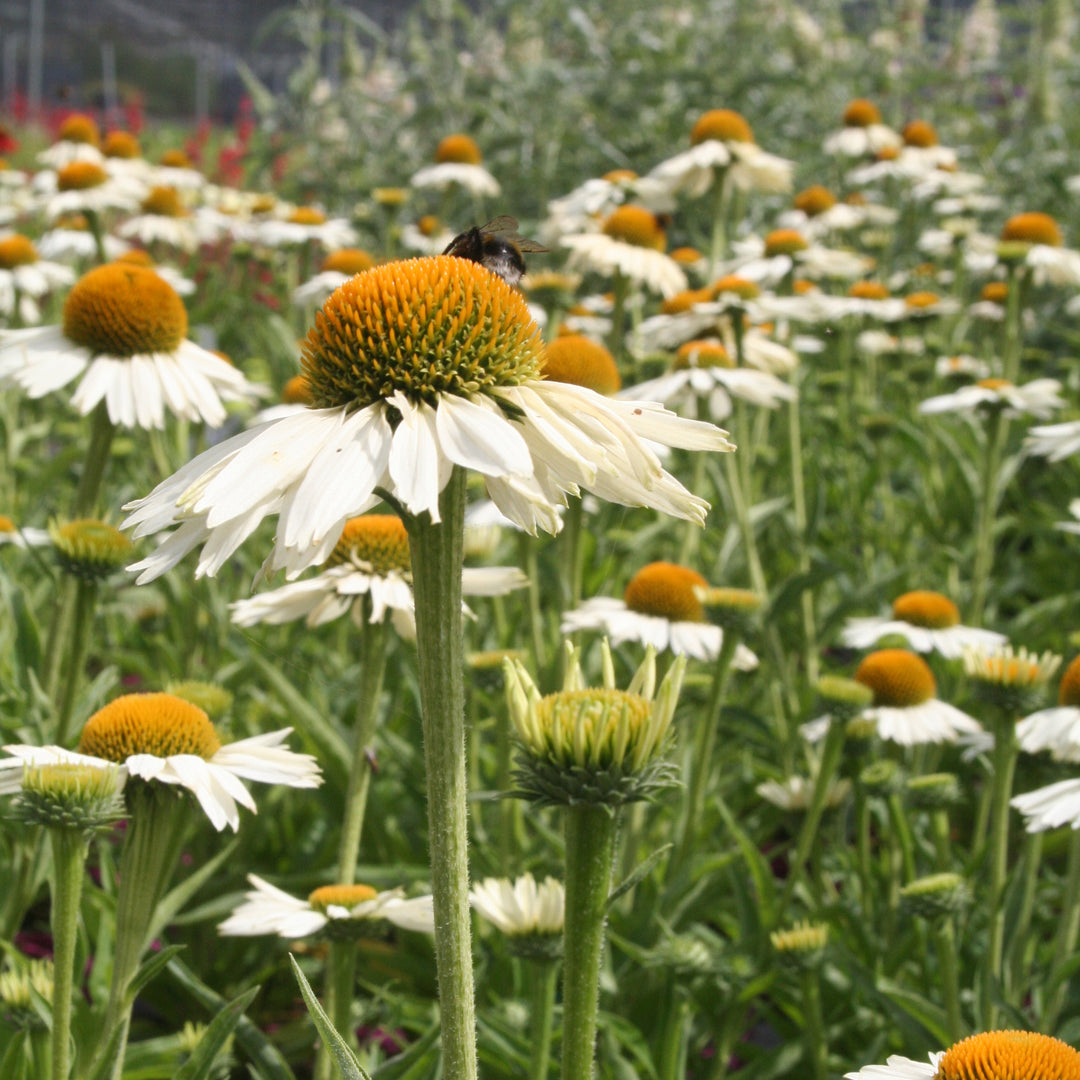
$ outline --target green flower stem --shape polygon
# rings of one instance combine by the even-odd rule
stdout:
[[[987,975],[982,981],[980,1000],[982,1022],[986,1030],[993,1030],[997,1024],[998,1008],[991,1002],[992,982],[1001,982],[1006,910],[1004,901],[1007,881],[1010,801],[1018,752],[1013,724],[1007,719],[996,724],[993,757],[993,769],[989,850],[989,890],[987,894],[990,932],[986,955]]]
[[[1044,1012],[1042,1031],[1052,1034],[1056,1029],[1058,1017],[1066,1001],[1069,985],[1064,966],[1073,956],[1080,931],[1080,831],[1072,830],[1070,834],[1061,912],[1057,927],[1053,956],[1057,958],[1048,983],[1049,999]]]
[[[568,600],[567,610],[574,610],[579,606],[583,592],[583,553],[582,536],[583,514],[582,499],[570,499],[564,515],[564,532],[567,554],[565,568],[566,575],[565,590]]]
[[[810,559],[807,541],[807,516],[801,435],[800,402],[797,398],[788,403],[789,441],[794,524],[800,572],[805,575],[810,571]],[[804,583],[801,594],[804,636],[804,670],[807,681],[813,684],[818,680],[819,671],[813,591]],[[793,379],[798,382],[797,372]]]
[[[127,785],[126,794],[130,815],[127,834],[119,863],[119,885],[116,903],[116,935],[111,983],[100,1045],[104,1049],[115,1027],[122,1026],[121,1050],[112,1079],[119,1080],[130,1021],[130,1006],[125,1000],[129,984],[137,971],[147,940],[155,909],[165,892],[181,853],[181,842],[187,822],[188,802],[173,789],[164,785],[133,780]]]
[[[71,1042],[70,1033],[74,966],[80,904],[87,844],[79,830],[52,827],[49,831],[52,846],[54,876],[51,900],[51,925],[53,941],[54,983],[52,1004],[51,1071],[52,1080],[68,1080],[71,1063]]]
[[[818,829],[827,801],[830,784],[840,762],[846,733],[846,725],[842,722],[834,720],[829,726],[822,751],[822,757],[816,773],[810,798],[796,844],[795,853],[789,864],[788,874],[781,900],[776,909],[776,924],[780,923],[790,901],[795,887],[802,875],[813,844],[818,837]]]
[[[624,344],[626,325],[626,302],[629,290],[630,282],[620,271],[616,270],[613,277],[612,286],[613,297],[612,326],[609,342],[611,352],[618,362]]]
[[[697,554],[704,529],[696,522],[688,520],[683,523],[683,533],[677,562],[687,567],[693,563]],[[706,469],[708,454],[698,453],[693,455],[692,474],[687,489],[696,495],[703,496],[707,474]],[[709,417],[707,396],[699,393],[696,397],[696,417],[701,420]]]
[[[728,629],[724,633],[722,644],[714,665],[707,708],[697,727],[690,765],[690,781],[685,802],[677,851],[671,863],[672,871],[682,868],[693,850],[698,827],[701,823],[708,780],[711,775],[711,763],[713,759],[718,728],[733,660],[739,641],[737,634]]]
[[[518,559],[519,565],[528,578],[527,595],[530,639],[535,671],[542,671],[546,664],[546,652],[543,617],[540,600],[540,574],[536,539],[523,532],[518,532]]]
[[[817,970],[807,970],[802,973],[802,994],[804,1015],[803,1019],[804,1025],[805,1054],[810,1063],[814,1080],[827,1080],[827,1052],[821,1007],[819,978]]]
[[[904,884],[909,883],[917,878],[913,836],[904,809],[900,795],[894,792],[888,796],[887,803],[892,834],[900,854]]]
[[[941,872],[948,871],[952,863],[951,855],[950,828],[948,813],[943,807],[934,810],[931,816],[931,824],[937,864],[937,869]]]
[[[1025,833],[1024,857],[1021,872],[1023,884],[1019,910],[1010,929],[1009,961],[1006,976],[1007,1000],[1012,1004],[1020,1006],[1025,991],[1027,971],[1034,942],[1029,940],[1029,931],[1033,913],[1043,847],[1043,832]]]
[[[1027,290],[1027,275],[1025,271],[1012,265],[1008,274],[1005,312],[1002,327],[1002,341],[1001,348],[1002,368],[1004,377],[1013,382],[1017,380],[1019,373],[1021,349],[1021,323],[1024,295]]]
[[[555,998],[558,982],[559,965],[557,961],[537,961],[529,964],[532,1000],[531,1009],[531,1053],[529,1071],[529,1080],[547,1080],[549,1072]]]
[[[945,1004],[950,1042],[954,1043],[963,1038],[966,1032],[960,1008],[959,983],[954,923],[950,915],[938,920],[934,928],[934,937],[939,959],[941,986]]]
[[[728,169],[717,169],[713,184],[713,201],[711,217],[711,232],[708,273],[710,281],[715,275],[715,268],[727,253],[727,220],[730,188],[728,182]]]
[[[55,744],[63,746],[67,739],[76,693],[82,674],[96,608],[97,592],[97,581],[72,577],[75,584],[75,596],[70,645],[65,658],[57,700],[57,721],[55,735]]]
[[[584,804],[565,807],[565,825],[566,895],[564,939],[562,1080],[591,1080],[594,1074],[594,1045],[598,1012],[600,967],[604,940],[606,905],[609,893],[616,834],[616,816],[603,806]]]
[[[461,579],[462,575],[466,471],[456,466],[440,497],[441,523],[433,523],[428,514],[406,517],[410,541],[417,630],[418,667],[427,787],[430,855],[435,916],[435,949],[439,988],[445,1080],[476,1080],[475,1016],[468,881],[467,789],[465,753],[462,613]]]
[[[85,217],[94,241],[96,256],[99,266],[109,262],[104,243],[104,233],[99,211],[87,208],[83,213]]]
[[[386,662],[387,631],[385,622],[373,623],[367,621],[370,611],[370,598],[363,605],[364,623],[362,631],[360,683],[358,689],[358,708],[354,731],[354,744],[338,853],[338,883],[348,885],[354,884],[371,775],[370,746],[376,730]]]
[[[115,426],[109,418],[106,404],[103,400],[96,406],[91,415],[91,431],[73,511],[73,518],[85,517],[93,512],[109,457]]]
[[[690,1010],[690,999],[678,985],[673,985],[660,1048],[658,1070],[659,1080],[683,1080],[686,1076],[687,1041],[686,1037],[687,1021]]]
[[[351,1047],[355,1049],[352,1027],[350,1021],[358,953],[358,942],[331,940],[328,949],[327,976],[327,999],[326,1010],[335,1028]],[[314,1073],[314,1080],[330,1080],[333,1075],[333,1058],[320,1042]]]
[[[976,544],[972,580],[973,596],[970,619],[973,626],[981,626],[987,597],[991,584],[991,576],[994,558],[994,531],[996,512],[999,501],[999,475],[1009,424],[1004,417],[1001,409],[995,409],[990,415],[987,425],[982,492],[977,516],[976,531]]]
[[[872,923],[874,906],[873,885],[873,872],[871,854],[871,807],[865,788],[860,784],[856,785],[854,814],[856,823],[856,842],[857,864],[863,915],[868,923]]]
[[[748,493],[743,488],[735,460],[739,451],[722,455],[726,471],[729,488],[743,542],[748,571],[752,587],[762,598],[769,595],[762,566],[756,543],[753,524],[749,514]]]

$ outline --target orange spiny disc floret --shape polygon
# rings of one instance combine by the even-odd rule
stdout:
[[[63,332],[68,339],[94,353],[124,358],[158,352],[172,353],[183,340],[187,331],[187,314],[182,302],[173,288],[151,270],[128,264],[111,263],[91,270],[78,281],[69,293],[63,309]]]
[[[88,115],[76,113],[65,118],[58,131],[58,140],[63,141],[98,146],[100,141],[100,132],[96,121]]]
[[[904,593],[893,602],[893,616],[897,619],[926,629],[943,629],[958,625],[960,620],[958,607],[947,597],[934,591],[917,590]]]
[[[695,122],[690,135],[691,144],[696,145],[709,140],[751,143],[755,141],[751,127],[740,113],[727,109],[715,109],[705,113]]]
[[[435,161],[440,164],[449,163],[480,165],[483,159],[482,154],[475,140],[468,135],[459,133],[446,136],[439,143],[435,152]]]
[[[933,698],[936,693],[936,683],[930,668],[922,658],[912,652],[901,649],[887,649],[873,652],[862,660],[853,678],[873,691],[875,705],[901,708],[915,706]]]
[[[1012,381],[998,377],[990,377],[984,379],[978,380],[975,385],[985,389],[999,391],[1007,389],[1013,386]]]
[[[681,314],[690,310],[697,304],[708,302],[713,299],[711,290],[705,289],[688,289],[677,293],[662,302],[661,307],[661,313],[667,315]]]
[[[727,275],[718,279],[707,287],[712,298],[718,298],[727,293],[733,293],[745,300],[756,299],[760,294],[760,287],[754,282],[736,275]]]
[[[362,408],[402,391],[413,401],[425,400],[434,405],[439,394],[449,393],[467,397],[538,377],[542,345],[523,296],[478,263],[450,256],[435,256],[383,264],[347,280],[328,298],[303,343],[303,369],[310,382],[314,406]]]
[[[116,130],[108,133],[105,138],[102,149],[105,156],[121,159],[134,159],[141,156],[141,147],[136,137],[128,132],[120,130]]]
[[[939,303],[940,299],[939,295],[931,291],[919,291],[905,296],[905,303],[909,309],[916,310],[921,310],[929,308]]]
[[[1004,241],[1013,241],[1059,247],[1063,242],[1060,228],[1054,218],[1047,214],[1039,212],[1026,212],[1010,217],[1003,226],[1000,239]]]
[[[882,118],[879,109],[871,102],[864,98],[851,100],[845,109],[842,118],[845,126],[852,127],[867,127],[882,123]]]
[[[701,622],[704,618],[703,607],[694,590],[708,586],[706,579],[691,569],[667,562],[655,562],[644,567],[630,580],[624,592],[624,602],[630,610],[643,614],[661,617],[674,621]]]
[[[1040,1033],[1008,1030],[985,1032],[971,1036],[953,1045],[939,1061],[933,1080],[1080,1080],[1080,1053],[1058,1039]]]
[[[670,256],[674,261],[683,265],[693,265],[702,259],[702,253],[696,248],[688,246],[683,246],[670,251]]]
[[[801,233],[794,229],[781,228],[772,231],[765,237],[764,246],[764,253],[767,258],[782,254],[788,255],[804,250],[808,247],[808,243]]]
[[[638,174],[633,169],[615,169],[608,172],[603,175],[602,179],[610,183],[617,184],[630,182],[638,178]]]
[[[309,381],[302,373],[288,379],[281,393],[281,403],[310,405],[312,400]]]
[[[374,899],[378,896],[378,892],[373,887],[362,884],[350,885],[329,885],[318,888],[309,894],[308,901],[311,907],[324,913],[331,906],[337,906],[349,909],[363,902]]]
[[[541,371],[547,379],[586,387],[604,395],[614,395],[621,387],[621,379],[613,356],[605,346],[579,334],[568,334],[559,337],[546,346],[542,359]]]
[[[442,228],[442,224],[439,218],[434,215],[423,215],[417,222],[417,229],[424,237],[431,237],[437,234]]]
[[[0,240],[0,268],[11,269],[20,266],[32,264],[38,260],[38,253],[33,243],[26,237],[20,234],[13,234]]]
[[[926,121],[915,119],[906,124],[902,131],[902,137],[906,145],[921,148],[928,148],[938,145],[939,139],[936,130],[932,124]]]
[[[641,206],[627,205],[617,208],[604,222],[602,230],[605,234],[615,239],[631,245],[662,251],[666,248],[666,234],[655,214]]]
[[[204,710],[174,695],[164,693],[126,694],[115,699],[92,716],[84,727],[78,747],[79,752],[119,763],[136,754],[149,754],[159,757],[184,754],[199,756],[209,761],[222,745],[213,726]]]
[[[888,145],[880,148],[875,155],[876,161],[890,161],[898,159],[900,154],[900,150],[897,146]]]
[[[355,275],[371,268],[374,264],[373,258],[365,251],[355,248],[343,248],[330,253],[324,260],[321,268],[323,272],[334,271],[350,275]]]
[[[1080,655],[1071,661],[1062,676],[1059,686],[1059,704],[1065,706],[1080,706]]]
[[[175,148],[167,150],[161,155],[160,162],[162,166],[174,168],[183,168],[187,169],[192,167],[191,161],[188,155],[181,149]]]
[[[819,286],[814,282],[808,279],[799,278],[792,280],[792,291],[794,295],[806,295],[820,291]]]
[[[320,225],[326,223],[326,217],[324,213],[316,208],[308,206],[299,206],[290,214],[287,220],[291,223],[296,224],[312,226]]]
[[[809,217],[817,216],[834,206],[837,201],[835,195],[822,185],[815,184],[794,195],[793,203],[794,207],[803,212]]]
[[[720,342],[706,340],[685,342],[677,350],[672,366],[673,370],[685,369],[693,367],[704,368],[713,367],[731,368],[735,366],[728,352]]]
[[[888,298],[890,294],[888,289],[884,284],[874,281],[863,281],[852,284],[848,290],[848,297],[871,300],[883,300]]]
[[[168,186],[154,186],[144,198],[141,205],[142,210],[148,214],[177,218],[185,215],[185,209],[175,188]]]
[[[992,281],[983,286],[980,295],[981,300],[1001,304],[1005,303],[1008,293],[1008,283],[1000,281]]]
[[[394,515],[369,514],[355,517],[346,522],[341,535],[328,561],[330,565],[354,564],[360,563],[370,567],[375,574],[385,576],[392,572],[407,573],[410,569],[410,551],[407,533],[403,522]]]
[[[84,161],[75,161],[64,166],[57,171],[57,190],[62,191],[85,190],[97,187],[105,183],[108,179],[108,175],[102,167],[94,162]]]

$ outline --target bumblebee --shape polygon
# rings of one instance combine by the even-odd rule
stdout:
[[[517,285],[526,270],[523,252],[548,252],[547,248],[537,242],[522,237],[517,233],[518,221],[510,215],[500,215],[479,228],[475,226],[455,237],[443,253],[479,263],[513,287]]]

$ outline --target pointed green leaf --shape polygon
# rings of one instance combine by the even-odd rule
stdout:
[[[241,1019],[243,1014],[259,992],[262,986],[255,986],[229,1002],[207,1027],[190,1058],[174,1075],[173,1080],[205,1080],[214,1064],[215,1057]]]

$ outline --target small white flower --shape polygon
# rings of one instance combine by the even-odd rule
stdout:
[[[679,265],[663,252],[619,240],[600,232],[563,237],[560,243],[571,251],[568,267],[573,270],[592,270],[608,276],[618,272],[633,282],[641,284],[667,298],[687,288],[688,284],[685,274]]]
[[[876,154],[885,148],[899,148],[904,141],[899,133],[883,124],[878,123],[865,126],[847,126],[827,136],[823,146],[825,153],[836,156],[855,157],[864,157]]]
[[[1055,527],[1059,530],[1076,534],[1080,534],[1080,499],[1073,499],[1069,505],[1069,513],[1078,520],[1055,523]]]
[[[929,1053],[928,1063],[921,1062],[895,1055],[889,1057],[885,1066],[873,1065],[865,1066],[858,1071],[845,1074],[845,1080],[934,1080],[937,1074],[937,1067],[945,1052]]]
[[[457,162],[443,162],[421,169],[412,176],[409,183],[416,188],[431,188],[442,192],[452,186],[459,186],[474,196],[495,198],[502,192],[498,182],[482,165]]]
[[[996,632],[960,625],[936,628],[915,625],[900,619],[884,617],[849,618],[842,632],[841,639],[846,648],[871,649],[883,638],[891,636],[902,636],[911,648],[920,653],[935,651],[947,659],[960,659],[966,648],[983,646],[991,649],[1007,643],[1006,636]]]
[[[549,876],[539,886],[530,872],[512,882],[508,879],[487,878],[470,891],[470,901],[473,908],[505,934],[509,936],[542,935],[557,935],[563,932],[565,895],[562,883]]]
[[[1022,719],[1016,726],[1017,741],[1020,749],[1031,754],[1050,751],[1055,760],[1075,762],[1080,761],[1080,708],[1068,704],[1038,711]]]
[[[87,229],[54,228],[44,233],[37,244],[39,255],[44,259],[56,259],[77,262],[96,258],[96,245],[93,234]],[[106,258],[113,261],[131,249],[131,245],[111,235],[103,236]]]
[[[1067,824],[1073,829],[1080,829],[1080,779],[1070,779],[1055,783],[1015,797],[1010,801],[1010,805],[1019,811],[1025,818],[1025,830],[1031,833],[1057,828]]]
[[[766,801],[786,811],[803,811],[808,808],[815,784],[815,778],[793,775],[783,781],[771,780],[763,781],[756,786],[755,790]],[[851,789],[851,783],[847,778],[833,779],[829,784],[826,796],[826,806],[835,807],[846,799]]]
[[[1035,244],[1028,250],[1024,260],[1027,266],[1032,267],[1034,280],[1037,285],[1047,284],[1055,286],[1075,288],[1080,286],[1080,251],[1059,247]]]
[[[250,237],[255,242],[270,247],[286,247],[312,242],[321,243],[328,251],[354,246],[358,241],[358,234],[344,218],[336,218],[314,223],[273,219],[255,224],[250,231]]]
[[[1056,409],[1062,408],[1067,404],[1060,396],[1061,385],[1056,379],[1040,378],[1019,386],[1002,379],[991,379],[958,389],[952,393],[926,399],[917,407],[920,414],[929,415],[950,412],[971,413],[983,406],[1004,407],[1006,417],[1032,416],[1041,419],[1048,419]]]
[[[935,363],[935,373],[938,378],[963,377],[970,377],[976,379],[986,379],[990,374],[990,368],[988,363],[966,354],[951,356],[940,356]]]
[[[1024,449],[1026,453],[1047,458],[1052,462],[1061,461],[1080,451],[1080,420],[1050,425],[1035,426],[1028,431],[1024,441]]]
[[[290,939],[315,935],[333,920],[372,921],[385,920],[404,929],[427,933],[434,933],[433,903],[430,895],[407,899],[403,889],[388,890],[348,906],[332,903],[314,906],[311,901],[297,898],[275,887],[252,873],[246,878],[254,888],[246,894],[246,898],[217,929],[223,936],[255,936],[271,934]],[[336,887],[345,893],[350,887]]]

